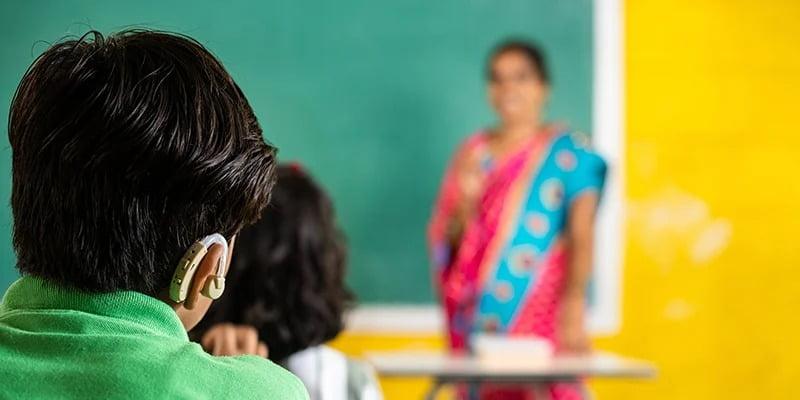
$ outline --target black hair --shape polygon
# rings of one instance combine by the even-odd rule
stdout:
[[[488,80],[492,80],[492,64],[500,55],[511,52],[517,52],[523,55],[530,63],[536,72],[540,81],[545,84],[550,84],[550,76],[544,53],[539,46],[531,42],[521,40],[513,39],[502,42],[494,47],[487,60],[486,69],[486,76]]]
[[[268,201],[274,177],[275,149],[263,140],[262,131],[245,96],[218,60],[196,40],[182,35],[144,30],[129,30],[107,36],[92,30],[80,38],[56,43],[39,56],[24,75],[12,101],[8,131],[12,152],[13,183],[11,204],[14,218],[13,239],[19,271],[89,291],[102,292],[132,290],[154,295],[167,286],[180,257],[193,241],[218,231],[229,238],[246,225],[255,221]]]
[[[323,190],[298,166],[280,166],[271,202],[258,222],[242,231],[236,240],[236,251],[231,270],[226,280],[226,295],[215,302],[193,336],[219,323],[243,324],[252,326],[258,331],[260,340],[268,345],[270,359],[280,361],[294,353],[333,339],[343,328],[343,313],[354,298],[344,282],[347,254],[343,235],[337,226],[332,202]]]

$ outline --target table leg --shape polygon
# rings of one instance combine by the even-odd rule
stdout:
[[[425,400],[434,400],[441,389],[443,385],[442,381],[438,379],[435,379],[433,384],[432,386],[425,396]]]

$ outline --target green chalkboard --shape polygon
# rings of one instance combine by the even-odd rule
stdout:
[[[331,191],[352,251],[349,279],[361,300],[369,302],[432,302],[424,237],[426,223],[444,166],[459,141],[472,131],[492,123],[492,115],[484,99],[483,58],[494,43],[508,36],[533,38],[543,45],[549,56],[554,78],[554,94],[547,113],[585,131],[590,128],[592,87],[592,4],[590,0],[418,0],[386,1],[364,0],[313,1],[292,0],[240,1],[87,1],[6,1],[0,7],[0,119],[6,125],[8,107],[16,85],[29,64],[50,43],[66,35],[79,35],[91,28],[107,32],[132,27],[151,27],[193,35],[219,56],[247,94],[263,126],[266,138],[278,146],[283,160],[300,160]],[[11,240],[10,183],[10,149],[3,133],[0,162],[0,291],[16,278]]]

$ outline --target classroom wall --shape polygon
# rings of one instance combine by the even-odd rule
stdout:
[[[663,372],[654,384],[595,386],[603,398],[650,398],[654,399],[723,398],[728,399],[787,398],[800,374],[800,347],[793,337],[800,324],[794,315],[800,286],[800,272],[796,265],[800,249],[794,237],[799,220],[800,184],[797,179],[800,151],[796,125],[800,88],[800,5],[797,1],[691,0],[672,1],[630,0],[626,2],[627,92],[627,172],[629,212],[623,305],[623,329],[619,336],[598,341],[598,345],[656,360]]]
[[[596,347],[653,360],[661,370],[656,380],[647,382],[593,381],[591,387],[599,399],[712,399],[789,398],[800,375],[800,347],[794,337],[800,325],[795,312],[800,291],[799,246],[795,239],[800,220],[800,185],[795,175],[800,165],[800,140],[796,126],[800,87],[800,3],[791,1],[704,0],[629,0],[625,3],[626,91],[627,238],[625,246],[622,323],[620,334],[596,340]],[[411,337],[350,335],[339,339],[338,346],[356,354],[368,348],[441,348],[441,342],[435,335]],[[426,380],[384,380],[388,400],[412,398],[426,389]]]

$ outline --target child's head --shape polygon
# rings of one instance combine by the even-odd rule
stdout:
[[[250,325],[258,329],[260,338],[269,348],[269,357],[274,360],[280,360],[300,350],[323,343],[335,337],[343,327],[342,315],[352,296],[344,283],[346,249],[342,235],[336,225],[332,202],[322,189],[297,165],[279,167],[277,180],[271,202],[257,223],[244,229],[237,239],[237,250],[227,282],[232,291],[213,306],[203,325],[208,327],[216,323],[226,322]]]
[[[12,208],[14,215],[14,243],[20,271],[85,290],[100,292],[131,290],[157,296],[168,286],[178,260],[194,241],[217,231],[230,240],[240,229],[257,219],[268,200],[274,177],[274,148],[263,141],[261,128],[240,88],[213,55],[191,38],[166,33],[136,30],[105,37],[94,31],[79,39],[60,42],[43,53],[24,75],[12,103],[8,130],[13,156]]]

